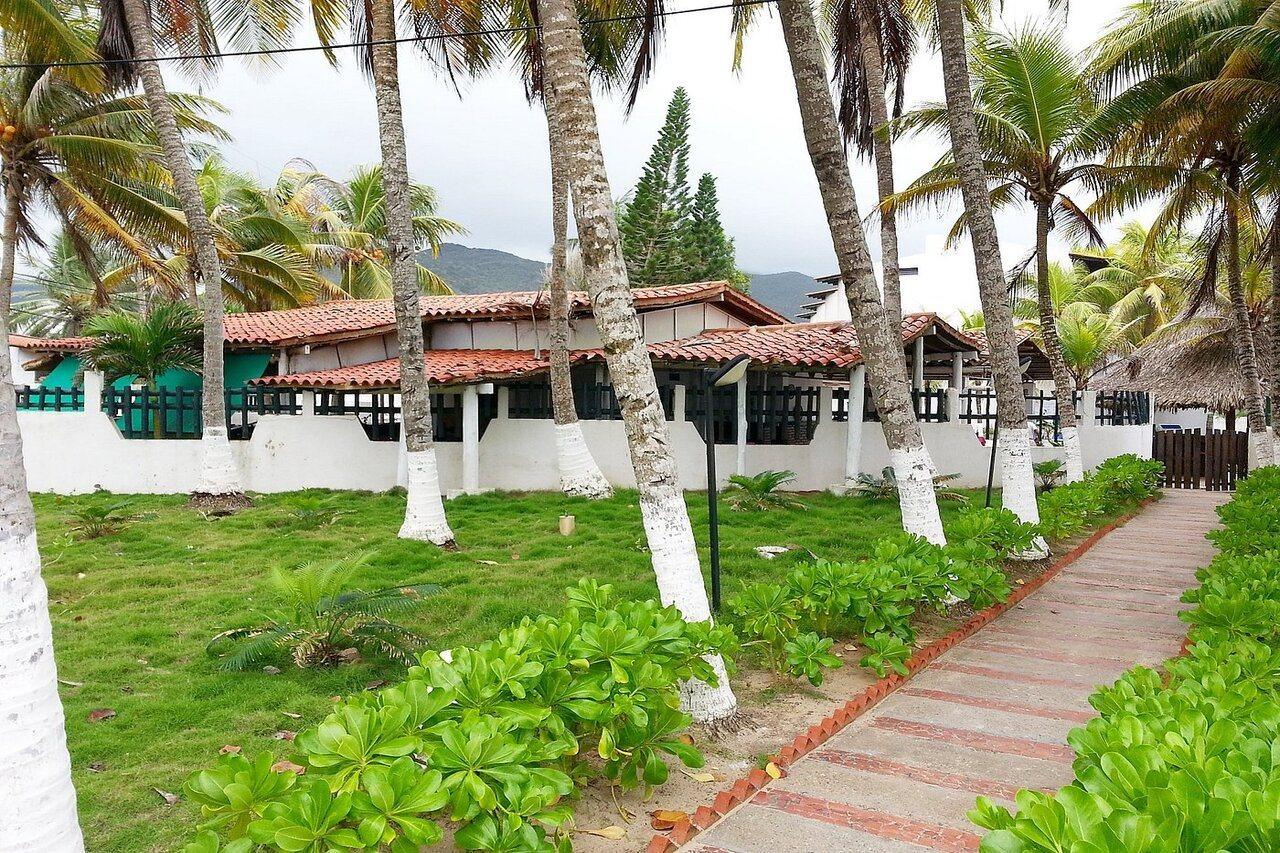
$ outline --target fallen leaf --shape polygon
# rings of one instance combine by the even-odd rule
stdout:
[[[99,708],[91,711],[88,715],[89,722],[96,722],[108,720],[116,716],[116,710],[108,708]]]
[[[1056,609],[1052,609],[1050,610],[1051,614],[1060,615],[1061,611]]]
[[[273,739],[285,741],[293,741],[296,736],[296,732],[287,730],[280,730],[275,732],[272,736]]]
[[[497,561],[485,559],[481,559],[476,561],[478,563],[484,565],[491,565],[495,566],[499,564]]]
[[[277,675],[281,674],[282,670],[280,668],[273,665],[267,665],[262,668],[262,670],[265,674],[272,675]]]
[[[74,687],[81,687],[85,684],[82,682],[59,678],[57,682],[65,686]]]
[[[683,743],[687,745],[694,745],[694,739],[692,735],[686,732],[679,735],[678,739]]]
[[[283,715],[292,719],[301,719],[302,715],[298,713],[287,711],[280,711]]]
[[[88,769],[93,772],[104,772],[107,768],[106,763],[101,761],[95,761],[88,764]]]
[[[361,657],[358,649],[352,647],[339,651],[337,657],[341,662],[349,664],[359,662]]]
[[[513,561],[517,561],[521,559],[521,555],[517,553],[513,553],[512,555],[511,553],[511,560]]]
[[[717,781],[717,777],[714,773],[708,772],[693,772],[680,768],[681,772],[688,777],[698,782],[707,783]]]
[[[82,615],[78,615],[73,618],[74,623],[75,622],[80,622],[84,621],[84,616]]]
[[[657,810],[649,813],[651,817],[651,827],[656,830],[661,831],[672,829],[675,825],[684,820],[687,820],[689,816],[687,812],[672,810]]]
[[[1018,579],[1014,582],[1018,585],[1024,585],[1025,581],[1021,579]]]
[[[83,579],[86,577],[86,573],[82,572],[78,572],[76,576],[77,579]]]
[[[127,694],[131,694],[134,692],[134,688],[129,685],[125,685],[120,688],[121,692]]]
[[[780,779],[784,774],[781,768],[778,767],[774,762],[770,761],[765,766],[765,771],[772,779]]]
[[[576,832],[599,837],[611,840],[622,840],[626,835],[626,829],[615,825],[611,825],[602,829],[577,829]]]
[[[366,690],[375,690],[389,683],[384,679],[376,679],[367,683],[364,688]]]
[[[302,775],[306,773],[306,768],[300,765],[291,762],[287,760],[282,760],[271,765],[271,770],[275,772],[292,772],[298,775]]]
[[[239,754],[242,748],[237,745],[224,745],[220,750],[220,754],[224,755],[233,754]]]
[[[152,790],[160,796],[167,805],[175,805],[180,798],[175,794],[153,787]]]

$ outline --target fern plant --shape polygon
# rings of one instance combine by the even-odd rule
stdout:
[[[880,478],[862,472],[851,486],[852,491],[874,499],[897,500],[899,496],[899,486],[893,467],[888,465],[882,469]],[[960,477],[959,473],[934,475],[933,482],[937,499],[967,503],[969,499],[965,493],[948,485]]]
[[[72,515],[75,520],[71,529],[85,539],[92,539],[116,533],[128,523],[140,517],[129,511],[131,506],[127,501],[79,506],[72,511]]]
[[[291,499],[291,507],[287,513],[290,525],[296,529],[311,530],[331,526],[344,515],[349,515],[352,511],[341,509],[337,495],[299,495]]]
[[[1056,487],[1066,475],[1065,463],[1058,459],[1049,459],[1033,464],[1033,471],[1037,486],[1042,491],[1049,491]]]
[[[392,621],[389,617],[420,608],[425,598],[439,590],[436,585],[415,585],[364,591],[349,588],[353,573],[368,561],[366,556],[307,564],[291,571],[273,570],[270,580],[277,602],[263,624],[226,630],[211,639],[205,650],[218,659],[223,670],[236,671],[252,668],[265,660],[289,656],[298,668],[333,665],[345,660],[343,652],[353,647],[363,653],[379,654],[406,665],[414,663],[424,640],[411,630]]]
[[[806,506],[791,494],[780,490],[797,478],[795,472],[788,470],[780,471],[765,471],[753,476],[733,475],[724,491],[725,497],[732,509],[762,511],[772,508],[785,509],[802,509]]]

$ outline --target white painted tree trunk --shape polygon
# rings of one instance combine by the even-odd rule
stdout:
[[[1064,450],[1065,482],[1077,482],[1083,479],[1084,475],[1080,437],[1078,426],[1062,427],[1061,436]]]
[[[889,457],[899,487],[899,499],[904,529],[934,544],[945,545],[946,541],[937,506],[934,485],[934,467],[927,449],[922,445],[914,448],[889,448]]]
[[[547,0],[542,5],[544,71],[553,95],[547,103],[557,112],[555,123],[561,133],[590,300],[623,418],[630,457],[637,481],[640,508],[661,601],[678,608],[684,619],[694,622],[711,619],[708,597],[653,369],[632,299],[614,213],[614,199],[608,181],[576,10],[568,0]],[[713,722],[729,718],[738,706],[727,678],[721,677],[717,685],[683,684],[682,705],[698,722]],[[721,673],[723,662],[715,655],[710,662]]]
[[[435,448],[433,444],[424,450],[406,450],[406,480],[407,500],[405,518],[399,533],[400,538],[428,541],[441,547],[453,545],[454,539],[453,533],[446,519],[440,485]]]
[[[17,422],[9,348],[0,346],[0,805],[0,851],[42,851],[76,853],[84,849],[78,818],[52,642],[47,593],[42,577],[33,510],[27,490],[20,433]],[[0,333],[7,341],[7,325],[0,317]]]
[[[1273,465],[1275,461],[1275,444],[1271,430],[1265,429],[1259,432],[1252,432],[1250,437],[1254,455],[1251,467],[1256,469]]]
[[[612,488],[596,463],[587,444],[579,421],[555,425],[557,460],[562,491],[567,495],[598,499],[609,498],[612,494]]]
[[[1025,430],[1012,430],[1007,433],[1002,431],[998,439],[998,448],[1001,462],[1002,494],[1002,505],[1011,511],[1024,523],[1038,524],[1040,520],[1034,483],[1030,448],[1031,444],[1029,433]],[[1014,555],[1015,559],[1036,560],[1048,556],[1048,548],[1043,539],[1037,537],[1031,548],[1025,552]]]
[[[235,459],[226,428],[205,428],[200,441],[200,469],[196,493],[201,494],[219,496],[241,494],[243,490],[241,483],[240,471]]]

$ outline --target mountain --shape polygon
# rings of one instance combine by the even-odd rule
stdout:
[[[794,319],[804,303],[811,301],[805,294],[820,288],[819,283],[809,276],[794,270],[776,273],[750,274],[750,294],[759,301],[790,318]]]
[[[419,262],[442,277],[457,293],[466,294],[506,291],[529,291],[541,288],[545,263],[528,259],[500,250],[470,247],[454,243],[444,243],[438,258],[433,258],[428,251],[419,252]]]
[[[528,259],[500,250],[470,247],[454,243],[444,243],[439,258],[432,258],[429,252],[419,252],[419,262],[445,279],[457,293],[464,294],[505,291],[522,291],[537,290],[542,286],[545,263]],[[755,298],[786,316],[794,318],[806,300],[805,293],[820,287],[812,278],[797,271],[750,275],[750,293]]]

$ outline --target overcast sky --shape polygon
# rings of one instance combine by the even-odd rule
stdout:
[[[817,276],[836,271],[832,249],[801,131],[793,85],[776,17],[763,14],[749,40],[742,73],[733,73],[728,11],[717,10],[670,17],[656,72],[629,116],[619,98],[597,97],[605,154],[614,195],[619,197],[634,185],[656,136],[673,88],[683,85],[692,97],[692,178],[707,170],[717,176],[723,221],[736,241],[739,265],[752,273],[794,270]],[[437,188],[443,214],[463,223],[471,233],[459,241],[545,260],[550,239],[546,129],[541,110],[527,104],[517,75],[508,68],[467,85],[460,97],[423,61],[404,48],[401,76],[412,178]],[[335,177],[378,159],[376,120],[371,89],[349,58],[335,70],[317,53],[286,56],[280,68],[266,73],[230,63],[205,91],[231,110],[222,123],[235,136],[225,155],[236,166],[270,181],[288,159],[302,156]],[[1121,2],[1074,3],[1066,31],[1072,46],[1082,49],[1123,8]],[[918,291],[908,303],[939,301],[942,308],[977,304],[970,266],[968,278],[914,283]],[[903,257],[937,247],[954,214],[914,219],[901,225]],[[936,141],[902,143],[895,154],[900,188],[929,166],[940,152]],[[909,81],[909,103],[942,99],[940,67],[935,55],[919,59]],[[1029,216],[1011,216],[1000,222],[1006,264],[1027,251],[1033,227]],[[1007,2],[1006,25],[1045,16],[1042,0]],[[875,196],[871,165],[861,160],[853,168],[863,212]],[[959,274],[969,265],[964,257],[934,259]],[[671,9],[712,5],[711,0],[679,0]]]

